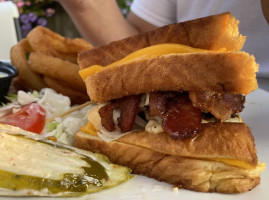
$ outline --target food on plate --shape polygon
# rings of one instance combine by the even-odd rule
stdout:
[[[30,64],[30,68],[35,72],[39,74],[43,74],[45,76],[64,81],[66,81],[71,87],[81,91],[86,92],[85,85],[82,80],[78,73],[79,69],[79,65],[54,57],[52,57],[34,52],[30,54],[29,58]]]
[[[108,44],[79,54],[78,61],[81,68],[80,74],[85,82],[90,99],[99,104],[95,108],[90,110],[88,116],[89,123],[82,127],[75,137],[75,147],[105,154],[113,162],[130,167],[134,173],[148,176],[186,189],[204,192],[237,193],[249,191],[260,183],[260,174],[265,168],[264,163],[259,163],[253,136],[249,127],[243,122],[238,113],[243,110],[246,95],[257,88],[256,73],[259,67],[253,56],[239,50],[243,47],[246,38],[238,32],[238,22],[229,12],[165,26],[149,32],[141,34]]]
[[[128,168],[113,164],[103,155],[82,150],[62,144],[40,139],[40,135],[25,131],[19,128],[12,126],[0,124],[0,156],[1,160],[0,165],[0,196],[80,196],[86,194],[95,192],[116,186],[126,181],[131,178],[130,174],[131,170]]]
[[[83,151],[63,144],[73,145],[74,134],[79,128],[87,123],[87,111],[92,107],[91,102],[78,106],[71,106],[70,99],[67,97],[57,93],[51,89],[46,88],[38,92],[29,92],[19,91],[17,95],[9,95],[7,98],[12,102],[0,107],[0,156],[1,160],[0,167],[0,196],[78,196],[98,191],[115,186],[131,178],[129,168],[119,166],[109,162],[105,156]]]
[[[60,93],[67,95],[71,94],[71,99],[73,104],[77,104],[89,100],[86,94],[86,89],[84,84],[78,74],[79,67],[77,63],[77,59],[78,53],[84,50],[91,49],[92,45],[86,41],[80,38],[71,39],[63,37],[60,35],[44,27],[38,26],[31,31],[27,36],[27,37],[11,48],[11,62],[19,71],[19,81],[17,79],[15,86],[19,86],[19,82],[26,88],[39,91],[43,88],[50,87],[56,90]],[[43,77],[47,77],[58,80],[61,82],[65,82],[68,84],[62,84],[60,88],[58,85],[48,85],[48,78]],[[65,92],[73,89],[79,91],[82,95],[72,95],[74,92]],[[78,99],[83,95],[84,95],[84,99]]]
[[[60,59],[71,61],[69,62],[77,63],[77,53],[87,49],[91,49],[92,45],[86,41],[80,38],[73,39],[73,40],[69,38],[66,38],[42,26],[38,26],[32,30],[27,36],[28,39],[30,44],[34,50],[36,52],[50,56],[55,57],[62,58]]]
[[[34,72],[30,69],[27,54],[33,51],[27,39],[22,39],[19,43],[12,47],[10,54],[10,58],[13,65],[18,69],[19,73],[19,77],[21,84],[25,85],[25,87],[30,88],[34,90],[38,90],[38,91],[45,87],[46,87],[46,85],[41,75],[35,72]]]
[[[30,131],[31,132],[38,133],[38,134],[42,132],[45,125],[46,114],[45,110],[38,104],[36,103],[32,103],[22,107],[19,111],[6,115],[2,118],[0,118],[0,123],[7,124],[22,128],[24,130]]]
[[[44,139],[51,139],[70,145],[74,145],[74,134],[83,126],[87,124],[87,112],[96,105],[93,102],[89,101],[80,105],[72,105],[69,97],[58,93],[50,88],[45,88],[40,91],[26,92],[21,90],[16,94],[8,94],[7,98],[8,100],[7,104],[0,105],[0,123],[13,125],[22,129],[37,133]]]

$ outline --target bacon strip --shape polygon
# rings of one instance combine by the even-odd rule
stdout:
[[[188,97],[188,93],[184,92],[156,92],[154,93],[150,93],[149,100],[149,112],[150,116],[159,116],[163,118],[162,126],[165,132],[170,136],[175,139],[180,139],[191,138],[198,134],[201,129],[202,114],[200,109],[194,107]]]
[[[205,112],[209,112],[213,115],[218,119],[222,121],[224,121],[230,118],[232,114],[238,113],[242,111],[244,109],[245,97],[244,95],[238,94],[217,93],[215,92],[205,92],[201,91],[203,92],[189,92],[189,96],[194,106],[200,109]]]
[[[113,111],[116,110],[120,110],[120,117],[116,120],[118,120],[118,125],[120,128],[122,133],[124,133],[132,130],[136,115],[138,110],[138,106],[140,102],[141,96],[139,95],[133,96],[135,95],[131,96],[125,97],[124,98],[116,100],[116,101],[106,105],[99,109],[99,114],[101,118],[101,123],[104,128],[110,132],[115,131],[115,124],[113,118]]]
[[[139,95],[132,95],[134,96],[130,96],[117,100],[118,108],[121,112],[120,117],[118,120],[118,125],[121,129],[121,132],[124,133],[132,130],[134,122],[135,122],[136,115],[138,110],[138,106],[140,102],[141,98],[141,96]]]
[[[155,92],[149,94],[149,116],[160,116],[163,120],[162,127],[168,135],[175,139],[193,138],[198,134],[201,129],[202,111],[209,112],[213,114],[217,119],[224,120],[229,119],[231,115],[242,111],[244,107],[245,98],[243,95],[233,94],[226,94],[211,92]],[[115,124],[113,118],[113,110],[120,110],[120,116],[117,120],[122,133],[124,133],[132,130],[141,97],[139,94],[135,96],[130,96],[119,99],[103,107],[99,111],[102,125],[110,132],[115,131]]]
[[[98,111],[101,118],[101,123],[104,128],[108,131],[111,132],[115,131],[115,126],[113,118],[113,110],[116,109],[116,105],[115,103],[111,103],[109,104],[108,104],[100,108],[99,111]]]

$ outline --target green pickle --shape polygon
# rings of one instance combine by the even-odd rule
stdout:
[[[131,178],[130,174],[131,170],[128,168],[112,164],[104,155],[88,152],[64,145],[42,140],[38,140],[14,133],[12,134],[4,133],[1,129],[3,125],[0,124],[0,135],[4,136],[1,141],[4,148],[0,149],[3,155],[9,155],[7,147],[25,146],[25,145],[21,145],[24,140],[26,145],[25,150],[27,151],[27,145],[34,144],[37,152],[44,152],[50,146],[54,147],[60,156],[62,152],[65,156],[67,151],[73,152],[79,156],[73,160],[79,159],[85,161],[85,164],[80,166],[81,171],[76,174],[72,172],[68,173],[65,172],[59,175],[59,179],[52,179],[34,175],[21,174],[15,171],[13,172],[6,169],[0,169],[0,188],[4,188],[11,191],[25,191],[29,190],[36,191],[43,191],[37,196],[77,196],[98,191],[115,186]],[[12,160],[17,158],[13,155]],[[57,165],[61,163],[59,160],[56,164]],[[34,157],[33,159],[38,159],[38,157]],[[52,160],[48,160],[48,162],[53,162]],[[19,150],[22,151],[24,147]],[[21,157],[23,154],[20,154]]]
[[[9,189],[13,190],[28,189],[40,190],[46,188],[52,193],[56,193],[65,191],[76,192],[86,192],[88,188],[92,186],[96,186],[100,187],[103,186],[102,180],[107,180],[108,176],[103,166],[97,162],[89,158],[82,158],[92,167],[82,167],[86,173],[84,175],[74,174],[64,174],[64,178],[61,180],[44,179],[44,178],[37,177],[25,175],[18,175],[11,172],[4,171],[0,170],[0,187]]]

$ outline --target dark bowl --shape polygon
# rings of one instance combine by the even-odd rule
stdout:
[[[18,75],[18,70],[13,66],[7,63],[1,62],[0,60],[0,102],[1,102],[5,103],[6,101],[5,96],[7,95],[11,82],[12,78]],[[3,76],[4,74],[4,78]]]

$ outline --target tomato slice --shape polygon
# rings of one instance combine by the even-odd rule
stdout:
[[[39,104],[35,103],[31,103],[21,108],[18,112],[7,115],[0,119],[0,123],[12,125],[18,127],[22,128],[21,129],[29,131],[40,134],[45,126],[46,112]]]

